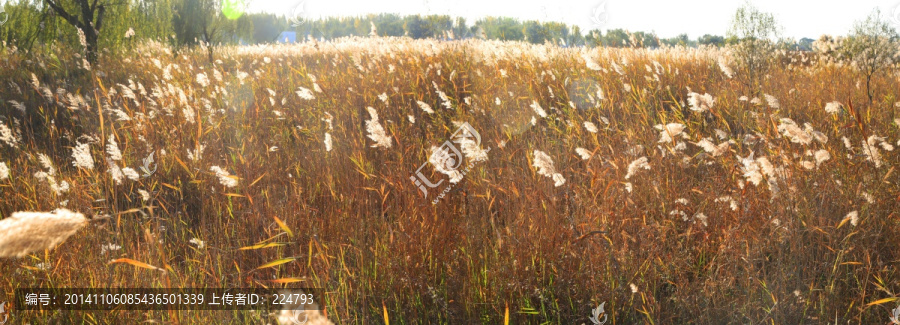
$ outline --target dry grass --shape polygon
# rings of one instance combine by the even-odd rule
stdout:
[[[13,213],[10,217],[0,220],[0,257],[22,257],[33,252],[51,249],[75,233],[84,226],[87,221],[82,214],[60,209],[50,213],[30,212],[21,212]]]
[[[92,224],[51,252],[0,261],[0,287],[10,298],[13,288],[34,286],[235,287],[279,285],[325,287],[327,316],[337,324],[390,323],[501,323],[508,309],[511,323],[587,323],[593,307],[605,301],[610,324],[653,323],[869,324],[886,322],[893,303],[869,304],[900,293],[897,150],[886,150],[899,139],[896,70],[875,80],[876,102],[868,108],[858,74],[846,65],[830,64],[809,53],[774,53],[775,65],[757,96],[723,73],[718,63],[728,52],[710,49],[582,50],[485,41],[443,42],[394,39],[348,39],[333,42],[262,48],[221,48],[214,64],[205,60],[205,51],[175,55],[153,43],[129,53],[107,54],[89,71],[73,68],[80,60],[58,49],[32,55],[5,52],[0,63],[0,121],[16,134],[16,147],[0,142],[0,161],[9,167],[9,178],[0,181],[0,214],[61,207],[112,218]],[[469,122],[480,134],[489,159],[476,164],[436,206],[408,178],[457,127],[453,122]],[[50,312],[17,314],[21,322],[75,322],[154,321],[172,323],[275,322],[277,315],[252,312]],[[159,169],[152,175],[129,178],[126,167],[137,173],[151,152]],[[74,165],[73,150],[87,143],[95,166]],[[126,257],[165,269],[166,273],[108,261]],[[380,134],[370,137],[372,115],[370,106],[391,145]],[[845,107],[837,114],[827,113],[823,107],[836,100]],[[119,161],[106,149],[112,138],[122,153]],[[433,181],[443,176],[429,166],[423,170]],[[287,258],[287,263],[261,269],[266,263]],[[831,158],[815,164],[823,149]],[[122,172],[117,182],[109,170]],[[24,104],[21,112],[9,100]]]

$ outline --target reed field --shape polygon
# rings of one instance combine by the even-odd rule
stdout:
[[[9,46],[0,51],[0,219],[11,219],[15,212],[66,209],[84,216],[62,226],[1,226],[0,300],[11,300],[17,287],[235,288],[322,287],[325,324],[591,324],[592,311],[603,303],[607,324],[886,324],[900,297],[900,123],[900,74],[894,68],[869,80],[852,65],[818,52],[775,50],[768,55],[772,67],[754,83],[741,71],[730,48],[586,48],[484,40],[443,41],[388,37],[355,37],[284,45],[212,47],[178,51],[150,41],[119,51],[104,51],[93,66],[69,48],[49,46],[25,54]],[[65,311],[13,312],[13,323],[278,324],[276,311]],[[466,170],[447,168],[438,157],[454,154],[440,148],[466,122],[481,140],[464,144],[455,158]],[[440,186],[423,191],[415,182],[417,171]]]

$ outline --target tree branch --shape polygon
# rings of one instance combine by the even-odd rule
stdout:
[[[67,12],[60,5],[56,3],[52,0],[45,0],[55,12],[65,19],[70,23],[76,27],[83,28],[83,24],[76,18]]]
[[[94,25],[94,9],[89,5],[88,0],[75,0],[76,3],[81,7],[82,15],[84,22],[85,27],[89,27],[92,29],[90,33],[95,34],[96,27]],[[87,33],[90,31],[83,31]]]
[[[97,12],[97,19],[95,28],[99,31],[102,28],[104,15],[105,11],[105,5],[101,4]]]

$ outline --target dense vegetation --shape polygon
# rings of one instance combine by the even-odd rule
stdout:
[[[608,324],[885,323],[900,293],[900,171],[900,99],[897,33],[876,15],[858,24],[847,37],[823,37],[810,45],[815,51],[796,51],[778,40],[772,16],[745,7],[738,12],[726,46],[573,47],[516,34],[511,40],[470,38],[472,28],[435,17],[334,18],[315,22],[335,40],[308,39],[296,44],[233,45],[237,36],[265,40],[255,16],[185,20],[167,9],[220,13],[199,2],[107,6],[95,56],[74,26],[37,2],[21,2],[17,13],[2,28],[7,41],[0,58],[0,223],[16,212],[66,208],[87,215],[92,221],[58,247],[0,260],[0,301],[21,287],[324,287],[326,316],[334,323],[588,323],[594,309],[604,303]],[[279,321],[278,315],[258,312],[164,311],[48,311],[13,313],[15,323],[263,323]],[[463,175],[443,164],[449,152],[440,148],[466,122],[480,135],[480,142],[463,142],[455,160],[472,167]],[[489,38],[503,38],[530,27],[505,29],[475,22]],[[414,182],[420,167],[425,178],[445,184],[424,193]],[[156,15],[172,18],[160,24],[144,24]],[[414,37],[384,37],[402,32]]]
[[[455,39],[479,38],[483,39],[524,41],[536,44],[548,43],[569,46],[647,47],[654,48],[663,45],[697,46],[702,45],[722,46],[737,43],[739,38],[731,36],[703,35],[694,40],[684,34],[671,38],[660,38],[651,32],[616,29],[605,30],[597,29],[586,31],[577,26],[556,22],[526,21],[505,17],[487,17],[470,23],[463,18],[444,15],[419,15],[375,14],[359,17],[343,17],[307,18],[302,16],[253,13],[226,15],[234,12],[241,13],[240,8],[223,8],[224,2],[209,0],[169,0],[122,2],[103,0],[106,4],[99,35],[99,48],[112,49],[132,46],[139,40],[147,39],[179,47],[196,45],[199,40],[209,44],[254,44],[275,42],[282,31],[295,31],[301,39],[307,36],[323,40],[352,36],[367,36],[375,26],[378,36],[405,36],[417,39],[432,38]],[[78,33],[68,22],[42,0],[17,0],[3,5],[10,20],[0,26],[0,38],[6,45],[26,49],[60,42],[70,45],[78,45]],[[783,40],[785,46],[811,51],[813,39],[805,38],[800,40]],[[62,0],[61,7],[76,17],[80,8],[74,4],[85,0]],[[285,3],[285,11],[294,10],[292,6]],[[98,21],[98,12],[91,17]]]

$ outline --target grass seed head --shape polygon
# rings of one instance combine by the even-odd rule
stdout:
[[[0,221],[0,257],[21,257],[36,251],[51,249],[64,241],[86,224],[87,220],[83,214],[64,209],[59,209],[52,212],[16,212],[9,217]]]

